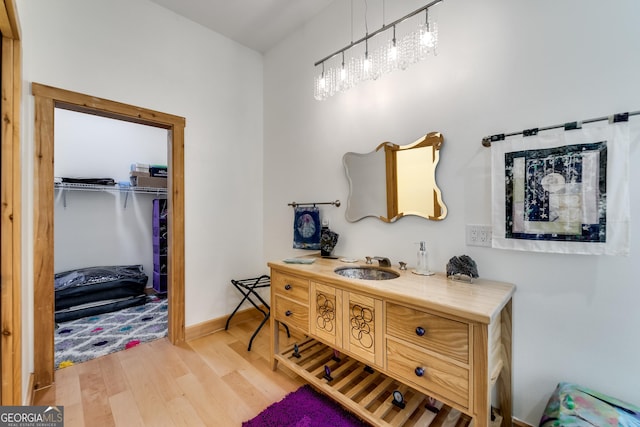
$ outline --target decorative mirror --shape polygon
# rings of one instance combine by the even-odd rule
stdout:
[[[442,200],[441,193],[436,183],[436,169],[439,159],[439,152],[444,139],[439,132],[431,132],[413,143],[402,147],[387,141],[381,144],[372,152],[364,154],[348,152],[342,158],[349,184],[349,196],[345,215],[348,221],[353,222],[369,216],[377,217],[386,222],[393,222],[406,215],[416,215],[432,220],[443,220],[446,216],[447,210]]]

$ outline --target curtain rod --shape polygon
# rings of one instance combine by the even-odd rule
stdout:
[[[531,136],[535,135],[539,132],[553,129],[562,128],[566,130],[579,129],[584,124],[607,120],[608,120],[612,123],[623,122],[627,121],[630,116],[640,115],[640,111],[619,113],[608,116],[565,123],[565,124],[556,125],[539,128],[528,129],[518,132],[514,132],[506,134],[496,134],[482,138],[482,145],[485,147],[491,147],[492,142],[502,141],[507,137],[523,134],[525,136]]]
[[[341,203],[339,199],[331,202],[312,202],[298,203],[296,202],[288,203],[288,206],[292,206],[294,208],[298,206],[306,206],[327,205],[334,205],[337,207],[339,207]]]

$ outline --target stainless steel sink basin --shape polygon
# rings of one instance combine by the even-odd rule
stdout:
[[[399,274],[391,270],[388,270],[375,267],[361,266],[363,267],[342,267],[334,270],[334,272],[342,276],[354,279],[375,280],[385,280],[394,279],[400,276]]]

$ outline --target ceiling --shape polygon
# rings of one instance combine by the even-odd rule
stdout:
[[[332,2],[334,0],[151,0],[151,1],[191,20],[215,31],[235,41],[252,49],[263,53],[269,50]]]

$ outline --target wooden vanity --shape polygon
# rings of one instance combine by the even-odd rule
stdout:
[[[512,284],[477,279],[472,283],[450,280],[443,275],[421,276],[393,268],[401,277],[389,280],[367,280],[346,278],[333,271],[339,267],[364,265],[364,262],[352,264],[316,257],[313,264],[292,264],[271,261],[271,303],[272,369],[281,363],[370,423],[385,426],[467,425],[472,418],[474,427],[490,426],[492,387],[496,386],[504,426],[511,426],[512,414],[511,341],[512,298],[515,288]],[[277,331],[281,322],[305,336],[294,346],[280,348]],[[404,409],[393,403],[392,392],[398,390],[404,397]],[[460,419],[451,424],[456,416]]]

